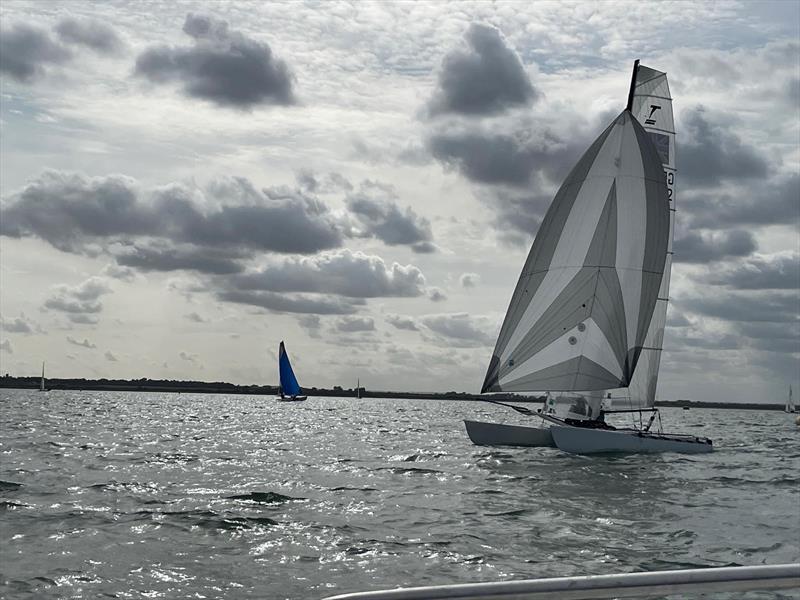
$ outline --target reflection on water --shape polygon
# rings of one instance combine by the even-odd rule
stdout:
[[[75,392],[35,393],[5,389],[1,392],[0,503],[2,594],[3,598],[122,597],[320,598],[334,593],[399,586],[686,567],[791,562],[800,558],[800,432],[783,412],[664,410],[666,429],[713,437],[717,450],[713,455],[577,457],[548,448],[487,448],[472,446],[463,431],[463,418],[522,423],[524,416],[480,403],[313,398],[301,405],[283,404],[265,397]]]

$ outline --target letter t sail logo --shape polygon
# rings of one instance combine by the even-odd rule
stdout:
[[[655,105],[650,105],[650,113],[645,121],[645,124],[652,125],[656,123],[655,117],[654,119],[653,116],[656,111],[661,109],[661,106]]]

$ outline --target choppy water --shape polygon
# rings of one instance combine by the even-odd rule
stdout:
[[[717,451],[711,455],[576,457],[551,449],[491,449],[472,446],[463,429],[462,418],[521,421],[515,412],[479,403],[320,398],[297,404],[279,403],[267,397],[0,390],[0,595],[5,598],[320,598],[337,593],[389,587],[702,566],[773,564],[800,560],[800,430],[784,412],[663,409],[667,429],[713,437]],[[750,598],[799,597],[761,593]]]

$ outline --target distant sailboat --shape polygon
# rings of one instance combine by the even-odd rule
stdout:
[[[44,392],[48,391],[45,384],[45,364],[43,361],[42,366],[42,370],[40,382],[39,392]]]
[[[357,379],[356,396],[357,400],[361,398],[361,394],[360,379]]]
[[[785,412],[789,413],[793,413],[798,412],[794,404],[792,394],[792,388],[790,384],[788,396],[785,407]]]
[[[279,347],[279,355],[280,401],[302,401],[307,399],[307,396],[301,394],[301,390],[291,365],[282,340]]]
[[[674,221],[675,134],[671,100],[666,74],[635,62],[626,108],[592,144],[562,184],[542,222],[513,295],[490,362],[482,392],[560,392],[574,393],[575,405],[565,417],[546,409],[537,413],[511,406],[552,423],[549,429],[465,421],[468,434],[475,444],[497,445],[556,446],[565,451],[583,454],[603,452],[711,452],[713,443],[705,438],[649,432],[657,414],[654,403],[668,295]],[[648,424],[633,429],[615,429],[603,421],[606,413],[653,411]],[[610,390],[623,391],[616,399]]]

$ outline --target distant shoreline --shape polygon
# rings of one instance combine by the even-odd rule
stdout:
[[[138,392],[224,394],[260,395],[277,396],[279,391],[277,386],[238,385],[225,382],[210,382],[142,379],[137,380],[79,379],[54,379],[46,379],[47,390],[133,391]],[[544,397],[503,394],[483,395],[452,391],[443,393],[423,392],[403,392],[368,390],[361,387],[361,398],[454,400],[471,401],[484,401],[488,400],[511,401],[518,403],[543,403]],[[719,403],[680,399],[669,401],[657,401],[656,406],[665,407],[760,410],[783,410],[784,404],[740,403],[731,402]],[[39,389],[40,377],[24,377],[2,376],[0,380],[0,388]],[[356,397],[356,389],[335,386],[331,389],[317,388],[304,388],[303,392],[311,396]]]

